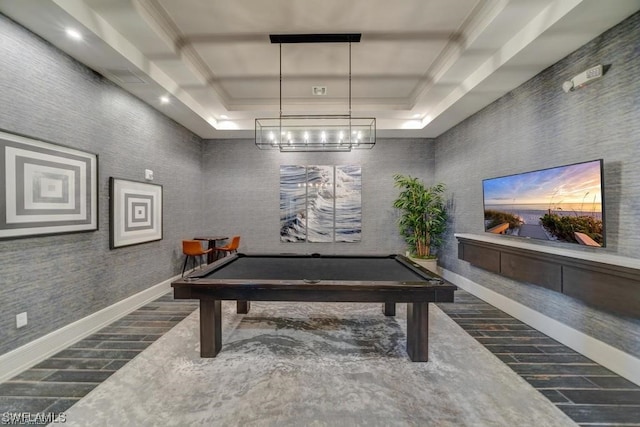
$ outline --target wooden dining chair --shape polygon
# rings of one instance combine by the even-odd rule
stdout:
[[[212,249],[203,249],[201,241],[197,240],[182,240],[183,253],[185,256],[185,260],[183,266],[182,273],[182,277],[184,277],[184,273],[186,269],[187,263],[190,258],[193,260],[193,268],[195,269],[196,258],[200,268],[202,264],[202,256],[211,253]]]
[[[230,243],[226,245],[212,248],[218,255],[216,258],[217,259],[219,255],[226,256],[232,253],[237,253],[238,248],[240,243],[240,236],[233,236]]]

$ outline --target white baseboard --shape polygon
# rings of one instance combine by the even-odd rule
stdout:
[[[560,322],[478,284],[458,274],[442,268],[439,272],[443,278],[501,310],[585,356],[628,380],[640,385],[640,359],[633,356],[568,326]]]
[[[175,276],[88,316],[63,327],[0,356],[0,383],[7,380],[42,361],[82,339],[96,332],[115,321],[165,294],[171,290],[170,283],[181,276]]]

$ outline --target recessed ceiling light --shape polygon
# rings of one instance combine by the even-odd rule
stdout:
[[[83,39],[82,35],[78,30],[71,28],[67,28],[65,31],[68,37],[78,41]]]
[[[421,115],[418,113],[415,114],[411,117],[415,118],[419,118]]]
[[[224,114],[223,114],[219,116],[221,117],[219,118],[224,119],[228,119],[228,116]]]
[[[164,95],[166,96],[161,96],[160,98],[160,102],[163,104],[167,104],[171,101],[170,100],[169,96],[168,96]]]

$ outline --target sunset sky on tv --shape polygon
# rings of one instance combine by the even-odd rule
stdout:
[[[484,180],[483,185],[485,205],[534,204],[559,204],[580,203],[597,205],[598,211],[602,202],[601,187],[601,163],[599,159],[591,162],[581,163],[514,175]]]

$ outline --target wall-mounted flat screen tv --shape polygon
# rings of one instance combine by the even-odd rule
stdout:
[[[603,164],[602,159],[483,180],[484,223],[486,232],[535,239],[573,243],[586,246],[601,247],[605,246],[603,179]]]

